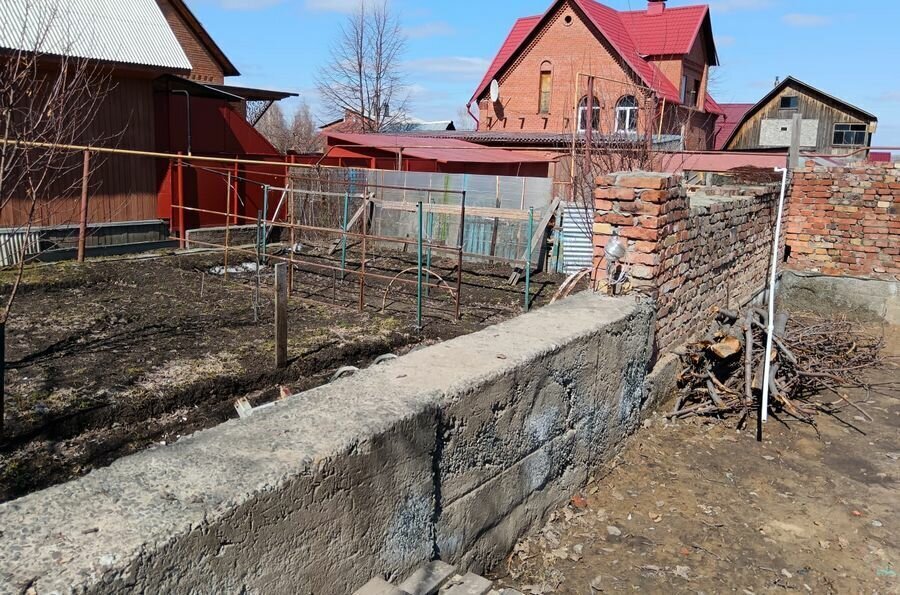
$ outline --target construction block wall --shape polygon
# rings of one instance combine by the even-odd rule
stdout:
[[[828,168],[819,166],[796,170],[794,174],[787,228],[787,243],[790,248],[788,267],[795,270],[842,276],[868,277],[896,281],[900,275],[900,170],[900,163],[867,163],[849,167]]]
[[[753,187],[741,188],[736,196],[699,196],[689,199],[679,177],[668,174],[634,172],[598,177],[595,193],[594,260],[599,276],[605,273],[604,247],[614,234],[627,241],[628,250],[624,260],[633,290],[648,295],[657,303],[656,348],[664,352],[695,335],[707,324],[713,308],[739,308],[757,296],[764,289],[769,269],[778,195],[772,188]]]

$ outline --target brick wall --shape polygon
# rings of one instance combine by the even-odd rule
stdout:
[[[743,188],[740,196],[695,197],[693,208],[677,176],[637,172],[615,174],[598,178],[595,194],[595,265],[603,265],[604,247],[614,233],[628,241],[628,251],[624,262],[629,266],[632,288],[652,297],[657,303],[656,346],[663,352],[707,328],[713,307],[739,308],[756,296],[767,282],[778,195],[770,188]]]
[[[587,94],[587,78],[579,77],[579,98],[575,97],[574,85],[579,73],[595,75],[594,92],[600,104],[600,133],[609,134],[615,130],[616,105],[624,95],[635,96],[639,102],[638,131],[643,134],[649,125],[653,132],[658,132],[660,103],[651,99],[644,91],[644,83],[636,80],[609,44],[595,35],[591,25],[585,22],[570,2],[562,4],[515,61],[499,78],[502,110],[497,108],[486,96],[479,100],[480,122],[479,131],[571,133],[575,125],[575,102]],[[680,134],[684,124],[687,149],[692,150],[707,150],[716,116],[668,103],[662,133]],[[553,79],[549,113],[539,113],[540,74],[547,63]],[[666,63],[664,72],[673,77],[671,83],[680,89],[681,63],[679,58],[676,65]],[[697,44],[705,53],[705,45]]]
[[[900,279],[900,164],[887,163],[835,168],[816,167],[796,170],[794,174],[787,227],[787,243],[790,248],[789,268],[832,275],[864,276],[891,280]]]
[[[189,76],[190,79],[207,83],[224,84],[224,75],[222,67],[193,30],[188,25],[169,0],[157,0],[159,7],[192,65],[192,70]]]

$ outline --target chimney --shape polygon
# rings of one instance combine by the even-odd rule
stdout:
[[[658,15],[662,14],[665,10],[666,4],[666,0],[648,0],[648,15]]]

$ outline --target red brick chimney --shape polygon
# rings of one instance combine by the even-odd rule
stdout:
[[[666,0],[648,0],[648,15],[658,15],[662,14],[665,10],[666,4]]]

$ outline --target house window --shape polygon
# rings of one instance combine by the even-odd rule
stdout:
[[[780,100],[780,109],[789,110],[795,110],[799,108],[799,96],[783,96]]]
[[[578,131],[581,132],[586,131],[588,106],[588,97],[586,96],[579,101],[578,116]],[[600,122],[600,104],[598,99],[594,97],[592,102],[591,117],[591,121],[590,125],[592,130],[598,131]]]
[[[550,107],[552,84],[552,73],[551,64],[548,62],[544,62],[541,66],[540,76],[539,97],[539,113],[544,114],[548,114],[550,111]]]
[[[681,93],[681,104],[691,107],[696,107],[699,99],[700,89],[700,81],[691,77],[685,76],[682,77]]]
[[[834,145],[854,146],[863,146],[867,144],[868,132],[868,126],[865,124],[847,124],[835,124],[833,142]]]
[[[629,133],[637,131],[638,103],[634,96],[624,96],[618,102],[616,108],[616,132]]]

